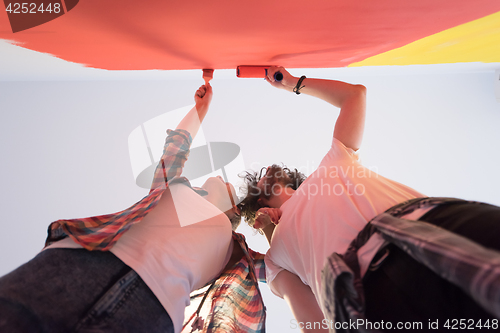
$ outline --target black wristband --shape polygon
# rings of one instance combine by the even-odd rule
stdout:
[[[300,89],[304,88],[306,86],[300,86],[305,78],[307,77],[303,75],[304,76],[301,76],[297,83],[297,85],[293,88],[293,92],[295,92],[298,96],[300,93]]]

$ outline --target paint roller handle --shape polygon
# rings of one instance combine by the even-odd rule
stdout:
[[[275,72],[274,77],[275,81],[280,82],[283,80],[283,75],[280,71],[276,71],[278,72]]]
[[[281,82],[283,79],[283,74],[280,72],[278,71],[274,73],[274,80],[277,82]],[[265,72],[266,77],[268,74],[268,70],[266,67]]]
[[[270,66],[267,71],[266,80],[273,86],[280,89],[284,89],[288,91],[292,91],[296,84],[298,80],[298,78],[292,76],[284,67],[280,66]]]

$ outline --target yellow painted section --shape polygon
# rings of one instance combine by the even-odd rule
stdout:
[[[416,41],[399,48],[368,58],[360,62],[351,64],[347,67],[370,66],[395,65],[434,64],[450,63],[473,62],[482,62],[486,63],[495,62],[500,62],[500,12],[498,12],[480,19],[452,28]]]

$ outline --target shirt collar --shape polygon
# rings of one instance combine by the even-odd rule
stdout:
[[[169,182],[169,185],[178,184],[183,184],[189,187],[195,191],[198,194],[202,196],[204,196],[208,194],[208,192],[202,188],[200,187],[194,187],[190,184],[189,180],[185,177],[176,177]]]

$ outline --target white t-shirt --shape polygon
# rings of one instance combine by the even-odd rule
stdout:
[[[232,252],[233,245],[231,223],[225,214],[186,185],[180,184],[173,184],[165,191],[156,207],[140,222],[132,226],[118,241],[110,251],[126,264],[136,271],[155,295],[168,313],[174,324],[175,332],[180,332],[183,324],[185,307],[190,304],[189,296],[191,292],[202,287],[219,275],[229,260]],[[66,238],[46,248],[81,248],[81,246]]]
[[[275,228],[270,247],[265,257],[267,280],[272,291],[279,296],[273,287],[272,281],[281,270],[285,269],[299,276],[303,283],[310,286],[319,304],[323,304],[321,298],[321,273],[327,258],[334,252],[342,254],[346,251],[349,245],[372,218],[399,203],[415,197],[424,197],[420,193],[406,186],[383,177],[358,163],[358,155],[351,149],[346,147],[334,137],[331,148],[323,159],[318,169],[307,178],[287,202],[281,206],[282,214],[279,225]],[[358,257],[363,275],[382,242],[382,238],[374,237],[358,251]]]

